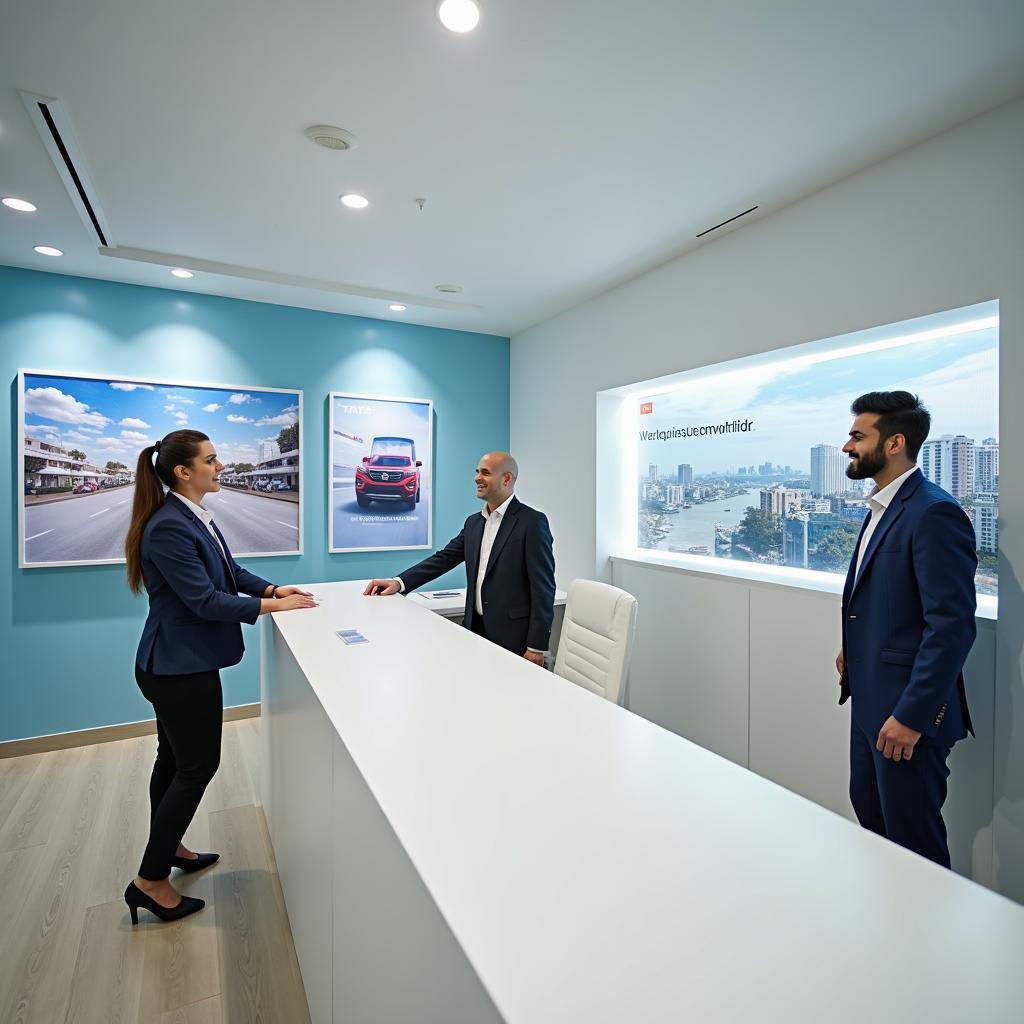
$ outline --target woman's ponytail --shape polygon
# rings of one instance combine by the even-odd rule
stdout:
[[[198,453],[200,443],[209,439],[206,435],[194,430],[177,430],[140,452],[137,465],[131,518],[125,541],[128,582],[133,593],[140,593],[143,588],[141,549],[142,534],[149,520],[164,502],[164,487],[171,488],[174,482],[174,466],[189,465]]]

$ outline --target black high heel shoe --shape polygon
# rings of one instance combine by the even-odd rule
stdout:
[[[200,853],[195,860],[175,856],[172,860],[172,866],[176,867],[188,873],[196,872],[214,864],[219,860],[220,853]]]
[[[195,897],[182,896],[179,904],[172,908],[167,908],[158,903],[131,882],[125,890],[124,898],[129,909],[133,925],[138,925],[138,909],[141,907],[150,911],[163,921],[171,921],[183,918],[203,909],[205,901]]]

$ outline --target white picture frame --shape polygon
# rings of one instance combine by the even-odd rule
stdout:
[[[235,557],[297,556],[303,554],[302,390],[85,373],[47,369],[18,370],[18,556],[21,569],[124,563],[123,542],[129,518],[137,458],[143,448],[180,426],[197,429],[210,436],[227,467],[252,461],[252,469],[238,474],[226,473],[220,494],[209,495],[209,506]],[[299,447],[293,453],[272,453],[282,426],[298,425]],[[261,518],[268,548],[253,544]],[[27,459],[44,460],[45,467],[27,470]],[[116,461],[122,469],[110,471]],[[269,480],[282,481],[272,488]]]
[[[430,549],[432,545],[434,477],[433,470],[433,399],[374,395],[333,391],[328,394],[328,435],[326,447],[328,553]],[[369,475],[380,478],[398,476],[398,479],[368,479]]]

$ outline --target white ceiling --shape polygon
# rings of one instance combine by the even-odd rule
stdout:
[[[484,0],[480,29],[465,37],[446,32],[434,17],[434,0],[88,0],[5,0],[0,11],[0,193],[31,198],[40,212],[24,216],[0,207],[0,263],[504,335],[515,333],[699,244],[696,233],[757,203],[758,217],[1024,92],[1024,4],[1019,0],[677,0]],[[18,89],[62,99],[70,116],[115,246],[224,265],[180,283],[163,266],[101,255],[76,213],[19,96]],[[314,147],[302,130],[315,122],[337,125],[356,133],[360,148],[342,155]],[[371,208],[352,213],[337,201],[345,190],[367,194]],[[62,247],[65,257],[50,260],[31,251],[39,241]],[[406,300],[408,312],[391,315],[383,296]],[[435,284],[462,284],[460,296],[439,296]]]

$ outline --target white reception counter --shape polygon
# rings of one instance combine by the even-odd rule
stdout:
[[[262,654],[262,793],[313,1021],[352,1024],[426,1024],[777,1021],[1020,1021],[1023,1002],[1018,977],[1024,946],[1024,908],[918,858],[793,794],[460,629],[407,598],[362,598],[362,583],[311,584],[321,607],[276,615],[264,623]],[[371,642],[347,647],[333,633],[358,628]]]

